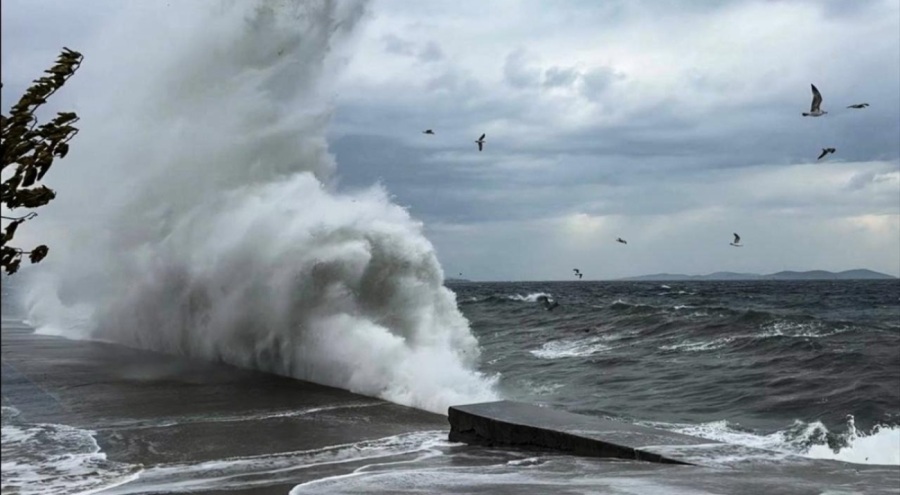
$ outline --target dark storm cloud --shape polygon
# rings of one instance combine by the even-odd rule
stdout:
[[[687,268],[711,271],[730,268],[732,251],[699,260],[673,236],[686,235],[718,242],[717,230],[747,229],[747,239],[773,246],[768,259],[779,259],[778,243],[813,246],[825,269],[873,260],[871,268],[900,272],[900,77],[900,10],[895,0],[735,0],[707,2],[631,1],[575,1],[551,8],[540,2],[496,3],[464,0],[454,5],[400,0],[377,3],[342,83],[334,88],[336,112],[331,131],[331,148],[338,160],[337,186],[345,190],[381,183],[417,217],[425,221],[442,256],[452,251],[453,263],[490,268],[489,252],[509,252],[509,269],[534,270],[533,257],[565,252],[576,257],[581,249],[626,228],[636,241],[672,243],[666,258]],[[3,1],[3,103],[38,74],[59,50],[48,33],[71,30],[72,39],[88,39],[105,17],[105,7]],[[649,250],[634,259],[628,275],[648,271],[678,271]],[[799,116],[810,107],[810,82],[822,90],[827,116],[813,119]],[[864,239],[857,247],[816,237],[840,233]],[[748,257],[741,269],[771,271],[765,257]],[[494,272],[498,278],[541,278],[534,273]],[[812,255],[801,253],[782,261],[796,269]],[[473,140],[487,132],[486,149],[478,152]],[[838,150],[819,162],[816,158],[824,146]],[[862,111],[844,108],[859,101],[872,104]],[[434,137],[421,134],[427,127],[436,130]]]

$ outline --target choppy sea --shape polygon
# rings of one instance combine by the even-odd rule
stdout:
[[[900,280],[861,281],[551,282],[515,283],[452,283],[459,305],[483,347],[482,371],[498,376],[502,396],[545,404],[579,413],[611,417],[719,440],[817,457],[865,463],[900,464]],[[551,311],[545,310],[539,296],[546,296],[560,304]]]

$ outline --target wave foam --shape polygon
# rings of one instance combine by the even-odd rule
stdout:
[[[867,434],[857,430],[853,418],[849,417],[847,431],[840,434],[831,433],[826,426],[820,422],[805,423],[797,420],[791,427],[765,435],[761,435],[733,428],[727,421],[723,420],[695,425],[681,424],[651,423],[654,426],[689,435],[755,448],[800,455],[808,458],[837,460],[851,463],[879,465],[900,465],[900,426],[877,426]],[[830,446],[829,441],[836,446]]]
[[[2,468],[0,472],[4,494],[8,491],[23,494],[36,494],[47,495],[94,492],[123,484],[137,478],[142,467],[108,461],[93,437],[93,432],[64,425],[50,424],[12,424],[18,412],[12,408],[3,407],[2,446]]]
[[[539,292],[525,295],[516,294],[512,295],[504,296],[510,300],[524,302],[537,302],[539,298],[543,297],[547,297],[552,299],[552,295],[548,293]]]
[[[475,371],[480,349],[452,294],[443,284],[444,275],[433,248],[417,222],[380,187],[338,195],[328,181],[336,168],[324,137],[331,110],[325,97],[364,11],[361,3],[348,1],[286,2],[262,1],[130,5],[96,46],[85,49],[95,64],[80,71],[82,130],[64,169],[65,194],[49,206],[40,223],[55,254],[43,262],[31,286],[29,318],[45,332],[109,340],[144,348],[211,359],[305,379],[444,414],[449,404],[494,400],[493,381]],[[136,52],[141,51],[141,64],[116,64]],[[158,39],[178,40],[162,50]],[[105,70],[111,67],[135,67],[129,71]],[[160,21],[178,17],[178,23]]]
[[[148,467],[135,482],[104,493],[115,495],[154,493],[190,493],[204,491],[226,492],[230,490],[257,491],[273,485],[291,483],[302,477],[304,472],[327,466],[341,465],[359,468],[373,464],[386,465],[393,463],[405,464],[413,460],[442,455],[438,448],[447,446],[446,433],[442,431],[423,431],[308,450],[213,460],[190,464],[165,464]]]
[[[818,321],[808,322],[802,322],[777,321],[762,327],[763,332],[755,336],[755,338],[787,337],[796,338],[821,338],[831,336],[849,331],[850,327],[841,327],[830,331],[824,330],[824,324]]]
[[[599,337],[592,337],[592,338],[581,340],[561,340],[549,342],[542,345],[540,349],[532,350],[529,352],[536,357],[542,359],[554,359],[589,356],[594,354],[612,349],[613,348],[603,343],[606,339]]]
[[[845,445],[836,450],[826,445],[812,445],[805,454],[809,457],[821,459],[830,459],[861,464],[893,465],[900,466],[900,426],[890,426],[876,425],[869,434],[860,433],[851,422],[850,428],[844,436]]]
[[[684,342],[676,344],[659,346],[659,349],[669,351],[696,352],[700,352],[720,349],[725,347],[729,344],[737,339],[738,337],[731,336],[707,341],[698,341]]]

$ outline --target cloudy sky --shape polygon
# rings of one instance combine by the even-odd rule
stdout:
[[[448,275],[481,280],[565,280],[577,266],[592,280],[659,272],[698,274],[722,270],[765,273],[784,270],[868,268],[900,276],[900,0],[571,1],[567,2],[492,1],[434,2],[374,1],[333,94],[336,112],[328,133],[341,187],[349,190],[379,182],[423,224]],[[2,4],[3,105],[54,58],[62,43],[74,48],[107,23],[117,2],[7,1]],[[824,95],[824,118],[802,118],[811,101],[810,83],[815,83]],[[836,147],[837,153],[817,162],[816,158],[823,147]],[[731,248],[732,232],[741,233],[745,247]],[[486,149],[479,153],[473,140],[486,132]],[[844,108],[859,101],[872,104],[862,111]]]

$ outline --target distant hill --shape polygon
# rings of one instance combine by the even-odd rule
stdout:
[[[866,269],[855,269],[835,273],[822,270],[807,271],[803,272],[789,271],[783,271],[765,276],[764,278],[775,280],[781,279],[796,280],[846,280],[869,279],[897,279],[897,277],[882,273]]]
[[[866,269],[855,269],[835,273],[823,270],[801,271],[783,271],[764,275],[748,273],[722,272],[717,272],[705,275],[691,275],[663,273],[624,278],[617,280],[630,281],[685,281],[708,280],[874,280],[878,279],[885,280],[898,278],[893,276]]]
[[[464,283],[471,282],[471,280],[459,278],[445,278],[445,283]]]

